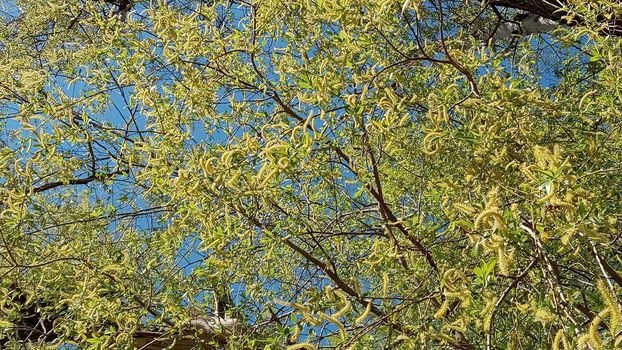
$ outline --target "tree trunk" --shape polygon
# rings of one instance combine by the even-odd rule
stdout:
[[[568,5],[568,0],[492,0],[488,4],[495,6],[510,8],[521,10],[570,26],[584,23],[582,16],[578,14],[569,22],[562,18],[572,13],[567,10],[561,10],[564,6]],[[622,19],[618,20],[612,13],[612,17],[608,19],[601,15],[597,19],[599,23],[607,24],[602,30],[601,34],[613,36],[622,36]],[[614,0],[613,3],[620,3],[622,0]]]

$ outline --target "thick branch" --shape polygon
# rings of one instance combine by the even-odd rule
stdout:
[[[562,18],[571,14],[567,9],[569,4],[568,0],[492,0],[488,4],[496,6],[515,9],[525,11],[531,14],[538,15],[544,18],[571,26],[583,24],[585,21],[578,13],[570,23]],[[605,35],[618,36],[622,36],[622,21],[613,15],[608,19],[601,15],[597,19],[600,23],[607,24],[600,32]],[[622,0],[613,0],[618,3]]]

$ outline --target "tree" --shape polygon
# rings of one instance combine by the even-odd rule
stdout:
[[[6,348],[42,346],[99,349],[115,348],[346,349],[613,349],[622,346],[621,303],[621,112],[620,108],[621,48],[617,17],[622,11],[620,1],[556,1],[357,0],[171,1],[3,0],[0,33],[0,276],[0,340]]]

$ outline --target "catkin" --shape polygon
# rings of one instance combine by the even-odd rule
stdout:
[[[340,297],[343,307],[334,314],[331,316],[337,318],[342,316],[348,313],[351,309],[351,304],[346,295],[342,291],[338,290],[334,292]]]
[[[503,217],[497,207],[492,207],[494,208],[487,209],[481,212],[476,218],[474,224],[475,228],[481,228],[484,222],[488,222],[490,219],[494,220],[498,228],[505,228],[506,226],[505,222]]]
[[[316,350],[317,348],[311,344],[307,343],[302,343],[293,345],[287,347],[286,350],[298,350],[302,349],[309,350]]]
[[[295,342],[298,340],[300,333],[302,329],[302,327],[298,324],[295,326],[294,333],[289,337],[290,341]]]
[[[368,300],[366,308],[362,314],[358,317],[355,320],[355,324],[362,324],[369,315],[371,311],[372,303],[373,302],[369,301]]]
[[[386,296],[388,292],[389,280],[389,278],[388,273],[384,272],[382,278],[382,291],[384,296]]]
[[[431,148],[431,143],[442,135],[440,132],[430,132],[424,137],[423,142],[423,152],[426,154],[431,155],[435,153],[439,150],[439,146],[438,143],[434,144],[433,148],[432,146]]]
[[[340,317],[346,314],[351,310],[351,306],[350,302],[346,302],[346,304],[339,310],[334,314],[331,316],[336,317]]]
[[[610,334],[614,336],[617,334],[621,325],[620,322],[620,310],[617,302],[614,296],[612,295],[607,287],[605,282],[601,280],[597,283],[597,287],[599,291],[603,298],[605,304],[610,313]]]
[[[272,177],[277,171],[276,169],[272,169],[266,176],[262,182],[260,183],[259,188],[263,188],[266,187],[272,178]]]
[[[319,314],[321,318],[325,319],[327,321],[332,323],[336,325],[343,340],[347,339],[347,333],[344,326],[340,321],[333,317],[322,312],[319,313]]]
[[[287,306],[293,307],[301,311],[305,312],[309,312],[311,311],[309,307],[306,306],[296,302],[289,302],[277,299],[276,302],[276,303]]]
[[[559,329],[554,338],[554,340],[552,346],[552,350],[561,350],[560,345],[563,345],[564,350],[570,350],[566,346],[567,339],[566,341],[563,329]]]
[[[278,160],[277,164],[280,169],[285,169],[290,166],[290,161],[288,158],[284,157],[283,157]]]
[[[457,203],[456,204],[455,202],[454,207],[462,211],[470,214],[475,212],[476,210],[471,206],[467,204]]]
[[[433,316],[434,318],[438,319],[443,318],[448,310],[449,306],[449,303],[447,297],[443,302],[440,307],[435,313]]]
[[[290,139],[293,141],[295,140],[297,132],[302,130],[302,126],[298,125],[294,127],[293,126],[291,133]]]
[[[601,321],[602,323],[602,318],[606,317],[609,313],[609,309],[605,309],[598,314],[592,321],[589,328],[589,339],[592,344],[597,348],[602,348],[603,342],[598,332]]]
[[[543,197],[538,200],[539,203],[544,203],[548,201],[553,199],[557,191],[558,184],[554,183],[555,182],[551,183],[547,194]]]
[[[579,338],[577,342],[577,349],[584,349],[586,348],[588,344],[590,339],[590,335],[589,334],[585,334]]]
[[[302,318],[310,324],[314,326],[320,326],[322,323],[321,319],[317,319],[309,314],[305,313],[304,312]]]
[[[488,334],[490,333],[492,320],[493,313],[495,306],[495,301],[496,300],[492,299],[487,303],[486,307],[482,310],[481,315],[483,318],[483,328],[485,333]]]
[[[509,268],[510,262],[507,255],[506,255],[504,250],[501,246],[497,248],[498,262],[499,269],[502,275],[509,275]]]

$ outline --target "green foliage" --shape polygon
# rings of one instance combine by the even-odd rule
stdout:
[[[568,1],[567,17],[585,19],[547,34],[492,43],[473,38],[474,31],[494,28],[495,12],[478,2],[366,0],[158,1],[132,3],[128,12],[112,2],[87,0],[6,0],[0,30],[0,339],[15,338],[26,307],[54,321],[52,349],[71,343],[86,349],[133,348],[136,333],[150,330],[180,340],[194,318],[215,314],[215,295],[231,293],[234,304],[224,313],[245,325],[226,337],[226,348],[297,349],[453,348],[458,349],[612,349],[622,347],[621,299],[622,127],[622,41],[603,34],[602,18],[622,14],[615,2]]]

